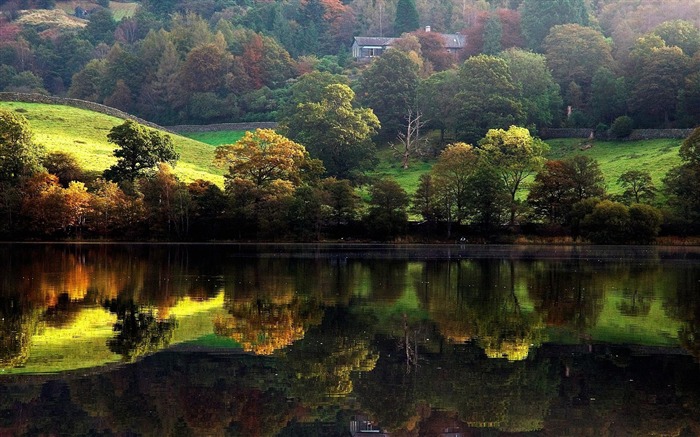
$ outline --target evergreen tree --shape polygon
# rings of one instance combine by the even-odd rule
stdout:
[[[499,17],[495,14],[491,14],[484,27],[484,35],[483,53],[489,55],[496,55],[502,51],[502,45],[501,41],[503,28]]]
[[[396,8],[396,16],[394,24],[394,30],[395,34],[400,36],[401,34],[414,31],[418,29],[420,25],[419,22],[419,18],[415,2],[414,0],[398,0]]]
[[[522,30],[527,42],[528,48],[538,51],[541,49],[542,43],[552,27],[556,25],[572,23],[584,25],[585,26],[589,24],[588,12],[584,0],[524,0],[522,4],[521,13]]]

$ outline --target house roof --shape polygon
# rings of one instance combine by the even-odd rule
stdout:
[[[363,46],[388,46],[392,44],[397,38],[385,37],[364,37],[358,36],[354,38],[357,44]]]
[[[356,36],[354,39],[355,43],[360,46],[372,46],[387,47],[391,45],[400,38],[386,37],[372,37]],[[445,34],[434,32],[443,38],[445,48],[450,49],[460,49],[464,47],[465,41],[465,36],[458,34]]]

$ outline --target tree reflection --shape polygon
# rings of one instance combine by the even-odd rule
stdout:
[[[16,296],[6,296],[0,295],[0,369],[13,368],[23,365],[29,357],[29,351],[31,342],[31,338],[35,331],[39,320],[39,312],[20,302]]]
[[[553,326],[562,326],[570,328],[579,333],[583,333],[590,328],[596,325],[604,304],[604,299],[606,284],[602,278],[606,274],[588,263],[580,261],[537,261],[532,263],[530,272],[528,289],[531,297],[535,302],[536,310],[542,314],[546,323]]]
[[[283,361],[293,376],[291,389],[291,393],[308,405],[323,405],[328,398],[347,396],[352,393],[354,387],[352,379],[353,374],[360,371],[367,372],[373,369],[379,356],[371,345],[369,332],[366,330],[374,321],[368,316],[349,313],[344,307],[334,307],[326,310],[321,324],[309,330],[304,339],[294,344],[284,356]]]
[[[177,321],[172,317],[167,320],[159,320],[154,314],[153,310],[138,305],[132,300],[118,298],[105,302],[104,307],[117,316],[117,321],[114,326],[114,331],[118,333],[115,338],[108,341],[108,347],[113,352],[121,355],[125,361],[133,361],[142,356],[155,352],[168,346],[172,338],[173,332],[177,325]]]
[[[231,338],[240,344],[244,350],[260,355],[268,355],[303,338],[308,326],[319,323],[322,315],[320,308],[314,302],[295,296],[287,296],[288,299],[273,299],[268,296],[261,296],[256,299],[237,301],[229,299],[225,304],[229,314],[217,317],[214,322],[214,331],[217,335]]]
[[[543,334],[544,324],[538,313],[522,309],[519,294],[524,295],[526,276],[513,261],[501,262],[486,260],[482,261],[464,261],[456,263],[440,263],[436,266],[427,263],[422,281],[429,284],[430,293],[423,293],[422,298],[432,318],[446,338],[454,342],[476,341],[482,346],[489,357],[519,360],[526,358],[532,344],[539,344]]]

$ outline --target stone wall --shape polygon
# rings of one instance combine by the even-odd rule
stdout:
[[[634,129],[628,139],[629,140],[635,140],[658,139],[669,138],[686,139],[693,131],[693,129]]]
[[[114,108],[93,102],[82,100],[58,97],[32,93],[24,93],[0,92],[0,101],[6,101],[32,103],[38,103],[64,105],[97,112],[122,119],[127,119],[132,120],[149,127],[166,131],[175,132],[169,129],[147,121]]]
[[[693,129],[634,129],[629,137],[620,139],[626,141],[654,139],[665,139],[669,138],[676,139],[682,139],[686,138],[692,133]],[[540,137],[544,139],[561,138],[577,138],[588,139],[593,131],[596,138],[605,140],[614,138],[606,134],[602,135],[595,134],[595,130],[590,128],[544,128],[540,130]]]
[[[168,129],[174,132],[182,133],[191,132],[200,132],[225,131],[246,131],[258,129],[275,129],[278,127],[278,123],[274,122],[248,122],[246,123],[226,123],[206,125],[185,125],[169,126]]]

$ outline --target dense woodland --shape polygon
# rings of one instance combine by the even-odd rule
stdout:
[[[224,189],[198,180],[188,185],[177,180],[168,166],[178,160],[167,137],[128,123],[110,133],[118,162],[97,179],[77,176],[81,171],[68,154],[46,154],[30,140],[31,132],[19,114],[3,114],[3,129],[22,133],[2,146],[13,152],[2,154],[3,230],[6,235],[45,237],[69,236],[187,238],[395,238],[406,234],[409,214],[422,220],[410,234],[448,239],[477,234],[482,238],[520,231],[581,237],[598,242],[651,242],[664,224],[666,233],[683,234],[697,231],[700,218],[700,132],[696,130],[680,149],[682,164],[668,174],[662,187],[655,187],[646,171],[630,171],[619,181],[626,193],[611,199],[596,160],[584,157],[546,162],[546,145],[533,135],[543,127],[589,127],[600,136],[625,138],[633,127],[695,127],[700,115],[700,1],[600,1],[564,0],[396,2],[315,0],[280,2],[229,1],[142,1],[133,14],[114,20],[115,2],[80,2],[60,24],[32,21],[37,8],[66,8],[64,1],[6,1],[0,25],[0,88],[9,91],[48,93],[104,103],[160,124],[271,120],[280,122],[279,131],[252,131],[239,143],[217,149],[217,161],[227,174]],[[415,158],[427,154],[437,159],[432,171],[422,177],[417,193],[408,193],[392,180],[371,181],[364,173],[376,163],[376,144],[393,146],[407,168]],[[390,50],[369,64],[353,61],[349,50],[353,35],[401,37]],[[467,42],[461,53],[451,55],[443,46],[437,32],[463,33]],[[425,133],[440,132],[428,143]]]

